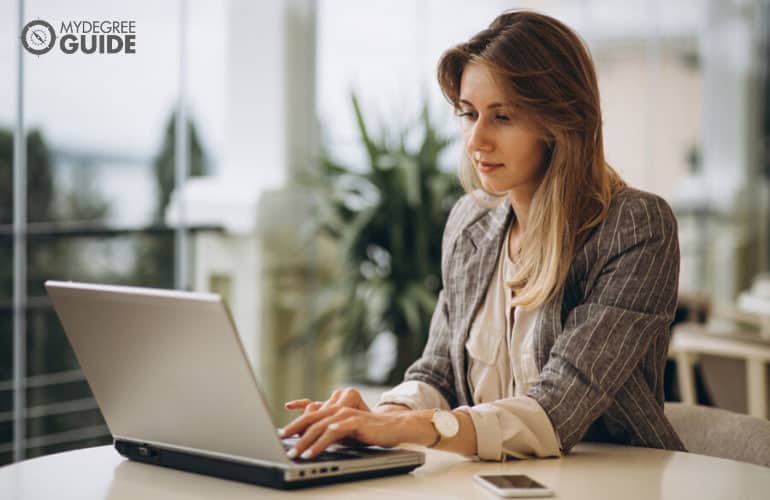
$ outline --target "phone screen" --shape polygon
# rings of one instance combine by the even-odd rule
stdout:
[[[501,489],[546,489],[546,487],[528,476],[524,475],[481,475],[480,478],[488,482]]]

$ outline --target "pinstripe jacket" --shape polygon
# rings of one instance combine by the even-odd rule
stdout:
[[[676,220],[669,206],[659,196],[626,187],[613,198],[606,219],[594,230],[574,258],[564,287],[558,298],[542,306],[536,328],[536,360],[541,379],[526,394],[537,401],[549,417],[566,453],[582,439],[684,451],[681,441],[663,413],[663,372],[678,292],[679,252]],[[468,384],[465,346],[471,323],[483,301],[513,212],[508,201],[493,209],[482,208],[467,194],[456,203],[447,221],[442,244],[442,275],[444,284],[430,326],[429,338],[422,356],[406,371],[405,380],[417,380],[430,384],[442,393],[452,407],[473,404]]]

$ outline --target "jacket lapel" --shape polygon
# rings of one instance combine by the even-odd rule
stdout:
[[[504,200],[496,208],[483,212],[482,216],[467,226],[459,239],[456,254],[458,258],[453,275],[456,282],[454,304],[457,309],[458,329],[450,348],[459,404],[464,405],[473,404],[466,376],[466,358],[465,345],[472,322],[485,297],[499,253],[502,247],[507,228],[514,213],[508,200]]]

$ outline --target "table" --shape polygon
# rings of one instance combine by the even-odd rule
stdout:
[[[214,499],[301,498],[316,499],[331,498],[400,499],[492,499],[499,498],[472,481],[472,475],[478,473],[504,473],[527,474],[554,490],[558,499],[677,499],[767,499],[770,495],[770,468],[728,460],[686,453],[603,444],[580,443],[570,455],[556,459],[509,461],[505,463],[477,462],[437,450],[426,450],[426,464],[411,474],[291,491],[276,490],[128,461],[122,457],[110,446],[95,447],[41,457],[0,468],[0,498],[17,500],[62,499]]]

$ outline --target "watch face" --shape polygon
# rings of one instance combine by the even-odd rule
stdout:
[[[24,47],[31,53],[37,55],[41,55],[50,51],[54,44],[56,39],[56,35],[54,29],[48,22],[41,20],[37,20],[28,23],[24,28],[21,36]]]
[[[434,424],[437,430],[443,437],[450,438],[455,436],[459,430],[459,423],[456,416],[450,412],[441,410],[443,411],[437,411],[434,415]]]

